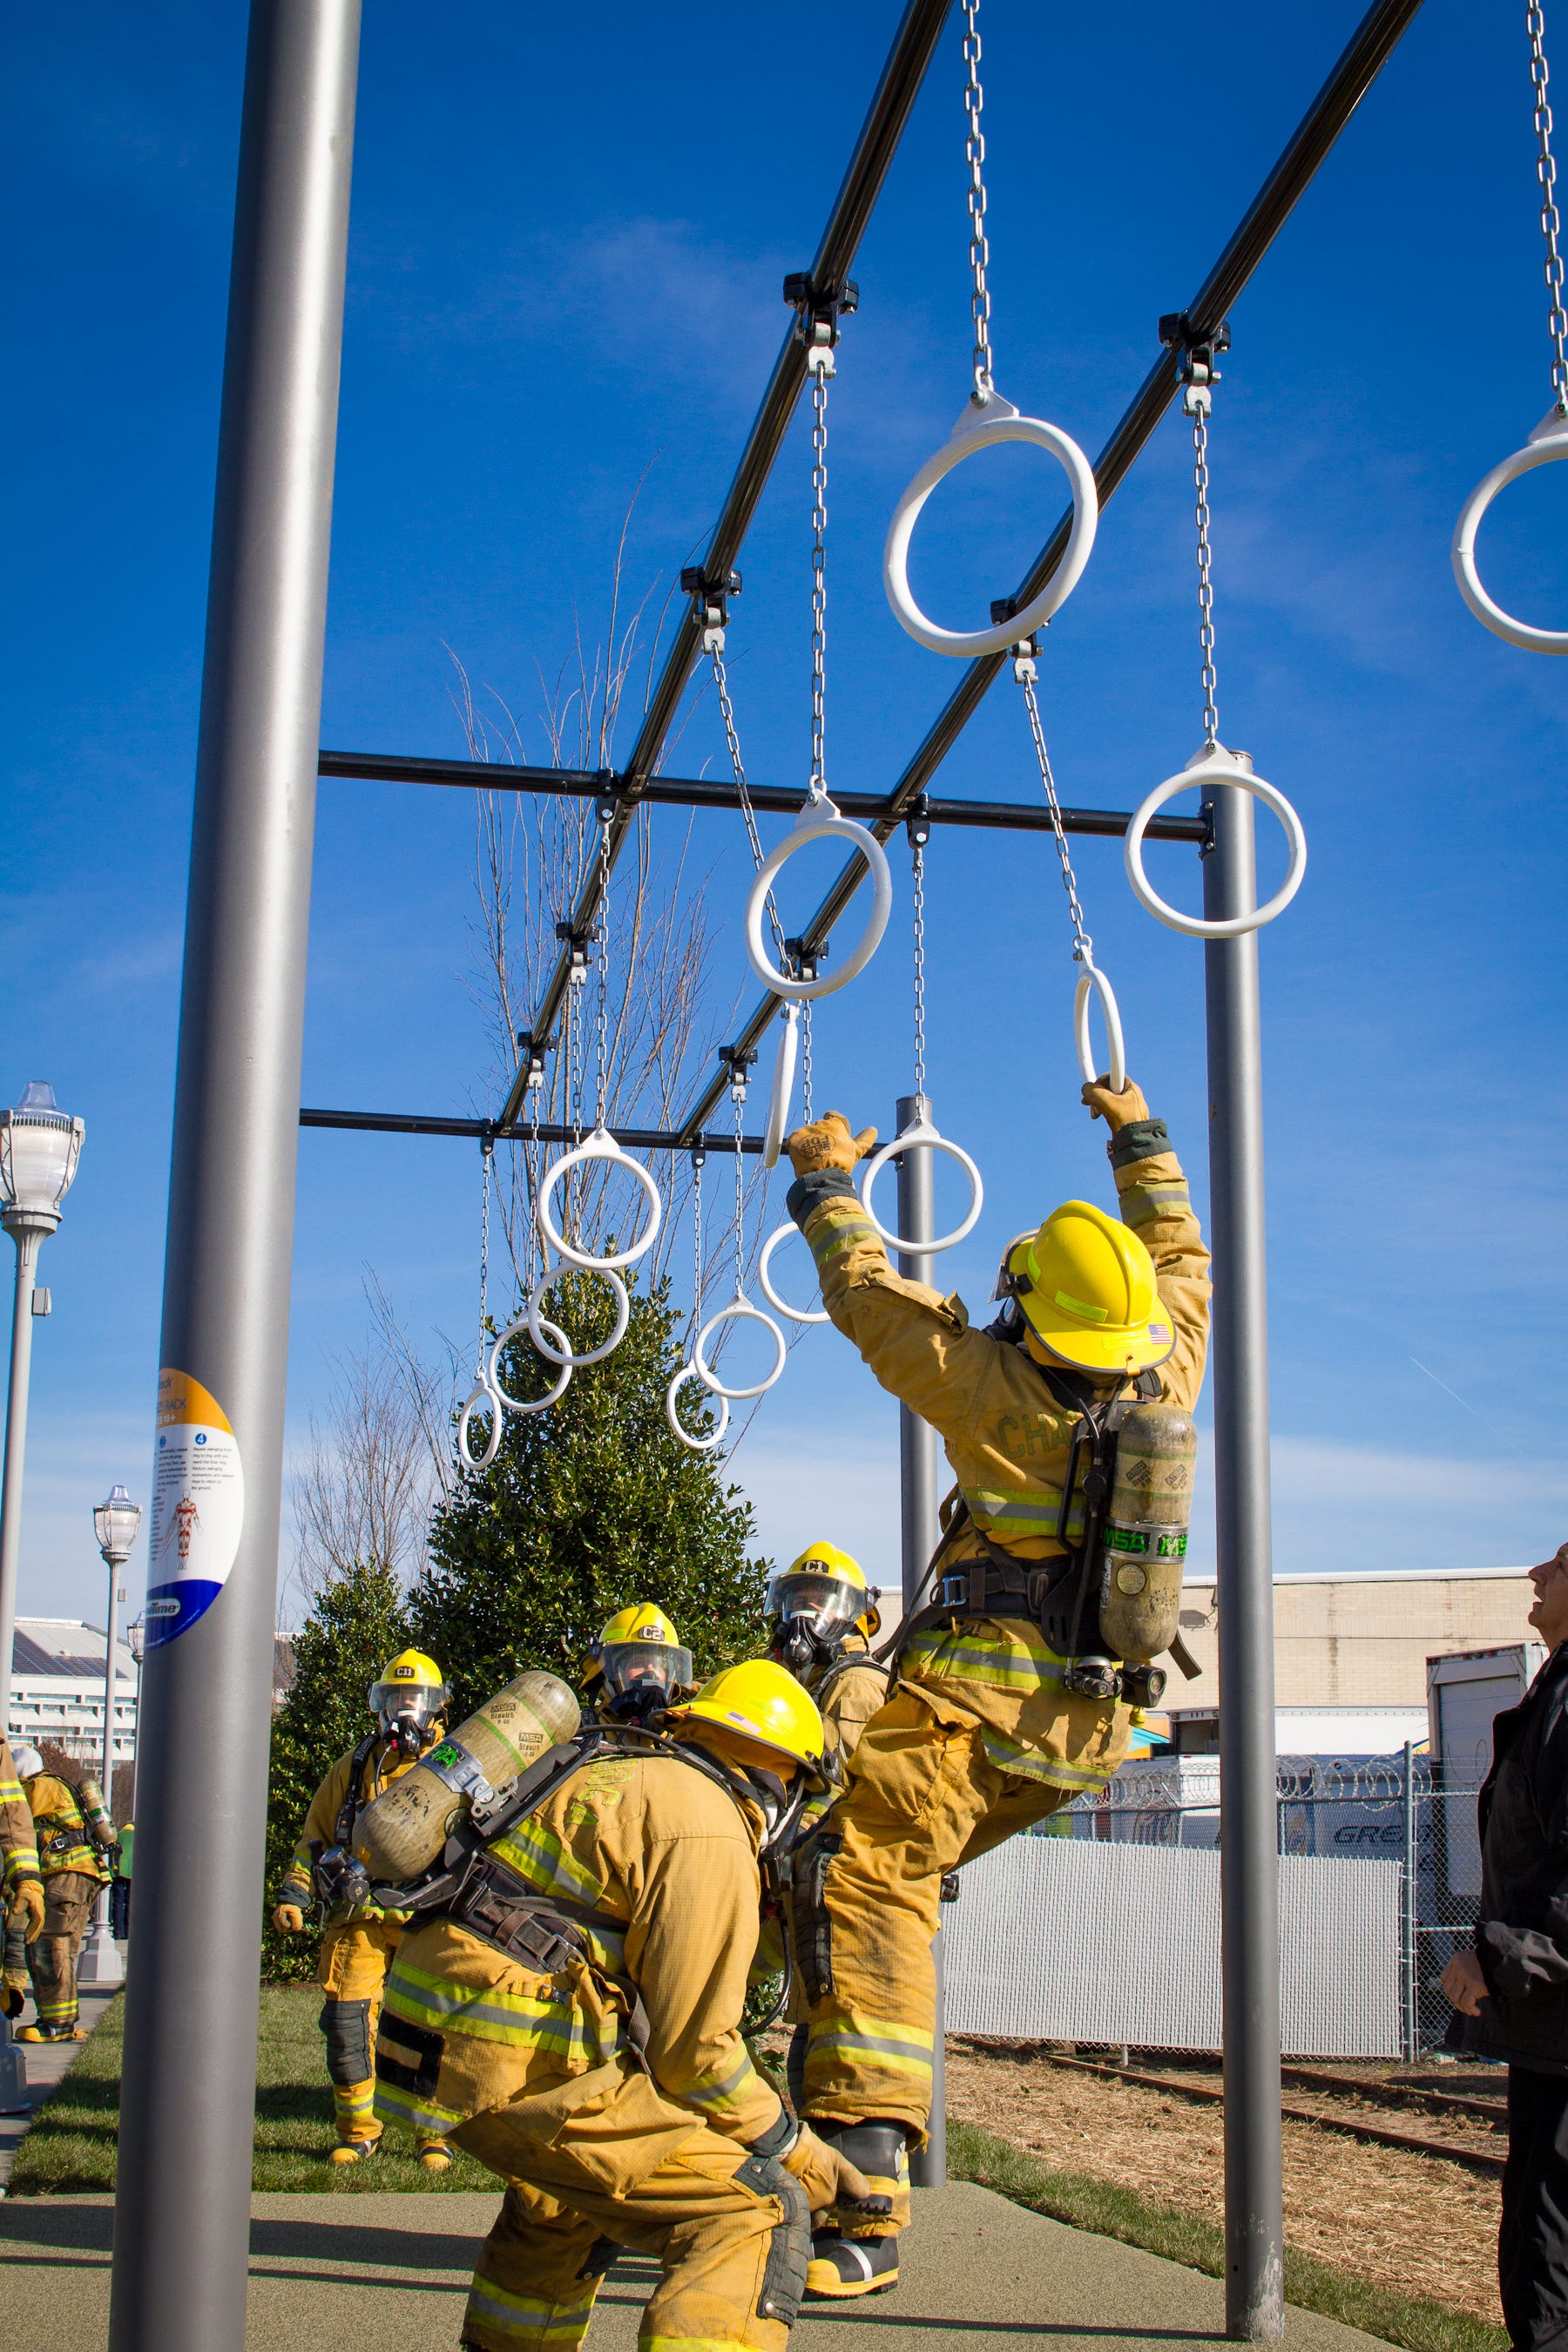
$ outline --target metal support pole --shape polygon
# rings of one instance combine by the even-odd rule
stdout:
[[[81,1950],[78,1969],[79,1986],[104,1991],[117,1987],[124,1981],[123,1966],[110,1929],[110,1888],[105,1885],[95,1901],[91,1923]],[[105,1717],[101,1767],[101,1789],[112,1819],[114,1713],[118,1627],[118,1586],[126,1568],[124,1560],[114,1561],[104,1552],[109,1576],[105,1676]]]
[[[1220,1713],[1226,2279],[1226,2334],[1234,2341],[1279,2341],[1284,2334],[1276,1760],[1265,1232],[1257,932],[1205,944],[1212,1238],[1215,1269],[1213,1339]],[[1205,915],[1214,920],[1253,909],[1257,904],[1253,800],[1236,787],[1206,787],[1204,806],[1213,809],[1214,846],[1205,861]]]
[[[149,1588],[134,1946],[128,1994],[110,2342],[111,2352],[228,2352],[245,2341],[261,1899],[306,950],[360,16],[359,0],[253,0],[248,33],[216,482],[177,1068]]]
[[[7,1734],[18,1575],[21,1510],[32,1339],[32,1283],[43,1234],[35,1224],[6,1222],[16,1249],[10,1362],[6,1408],[3,1483],[0,1486],[0,1729]]]
[[[1419,2007],[1417,1969],[1417,1921],[1418,1901],[1416,1808],[1414,1781],[1415,1743],[1406,1741],[1404,1752],[1404,1862],[1405,2059],[1414,2064],[1419,2056]]]
[[[938,1538],[938,1463],[936,1433],[930,1424],[900,1403],[901,1566],[904,1605],[908,1611]],[[942,1943],[940,1929],[931,1948],[937,1986],[930,2135],[926,2147],[910,2155],[910,2180],[915,2187],[942,2187],[947,2180],[945,2147],[944,1980]],[[912,1241],[934,1238],[932,1155],[926,1150],[902,1154],[897,1163],[897,1231]],[[896,1107],[896,1131],[901,1131],[920,1115],[931,1116],[929,1097],[900,1097]],[[929,1255],[899,1253],[898,1268],[903,1276],[921,1282],[930,1278]]]

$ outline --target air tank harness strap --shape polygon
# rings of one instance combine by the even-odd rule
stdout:
[[[539,1895],[522,1878],[488,1853],[480,1858],[447,1912],[453,1924],[523,1967],[545,1976],[558,1975],[574,1962],[582,1962],[628,2005],[628,2037],[640,2060],[648,2037],[649,2022],[638,1989],[629,1978],[606,1969],[593,1956],[587,1931],[595,1928],[619,1936],[625,1932],[626,1921]]]
[[[885,1680],[889,1679],[889,1669],[868,1651],[843,1651],[826,1666],[811,1695],[820,1712],[830,1692],[849,1672],[857,1668],[868,1668],[882,1675]]]
[[[384,1737],[379,1727],[357,1745],[352,1756],[343,1801],[335,1822],[333,1844],[346,1850],[352,1843],[353,1831],[363,1799],[365,1771],[371,1756]]]

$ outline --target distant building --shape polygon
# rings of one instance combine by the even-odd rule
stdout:
[[[83,1762],[101,1766],[104,1729],[106,1633],[81,1621],[28,1618],[17,1619],[14,1640],[8,1731],[12,1742],[50,1740]],[[113,1752],[116,1762],[129,1762],[134,1754],[138,1669],[130,1650],[117,1642],[114,1696]]]
[[[1278,1576],[1274,1582],[1277,1748],[1281,1754],[1299,1756],[1384,1755],[1427,1738],[1426,1662],[1431,1657],[1517,1643],[1528,1636],[1526,1619],[1533,1596],[1523,1568],[1320,1572]],[[1182,1633],[1202,1672],[1188,1683],[1172,1664],[1165,1698],[1178,1754],[1217,1753],[1218,1629],[1214,1578],[1188,1580],[1183,1593]]]

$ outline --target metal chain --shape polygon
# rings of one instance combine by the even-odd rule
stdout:
[[[528,1089],[531,1110],[531,1138],[523,1152],[525,1186],[528,1210],[524,1263],[524,1288],[531,1296],[539,1272],[539,1239],[536,1220],[540,1168],[539,1107],[541,1087],[533,1086]]]
[[[802,1051],[801,1062],[803,1124],[810,1124],[813,1119],[813,1053],[812,1021],[813,1003],[808,997],[802,1003],[801,1029]]]
[[[583,1075],[580,993],[586,979],[585,967],[574,964],[570,971],[565,1013],[567,1045],[568,1117],[573,1123],[574,1145],[583,1141],[582,1114]]]
[[[1088,932],[1079,898],[1037,698],[1032,658],[1021,657],[1015,660],[1015,671],[1022,686],[1042,781],[1057,845],[1074,935],[1074,961],[1092,965],[1092,938]]]
[[[702,1223],[703,1209],[702,1172],[707,1154],[698,1146],[691,1153],[694,1182],[693,1209],[694,1259],[692,1318],[689,1334],[689,1344],[701,1326],[704,1280]]]
[[[607,973],[610,911],[609,892],[610,872],[609,834],[611,821],[606,817],[600,819],[598,850],[599,883],[598,960],[596,1016],[596,1126],[603,1129],[607,1117],[608,1046],[607,1042]]]
[[[482,1171],[481,1248],[479,1280],[479,1339],[476,1377],[482,1380],[484,1371],[488,1312],[488,1266],[490,1195],[494,1142],[487,1136],[481,1143]]]
[[[922,1101],[925,1096],[925,923],[924,902],[924,846],[917,840],[912,846],[912,869],[913,1000],[915,1096]]]
[[[1193,422],[1201,663],[1205,745],[1214,746],[1218,740],[1211,562],[1208,453],[1208,424],[1210,399],[1206,386],[1190,386],[1185,401]]]
[[[832,351],[825,346],[819,354],[814,351],[807,360],[814,372],[812,561],[812,742],[810,794],[814,801],[825,796],[825,676],[826,613],[826,551],[827,468],[827,380],[832,369]]]
[[[731,1087],[734,1112],[735,1147],[735,1197],[734,1236],[737,1297],[743,1294],[745,1284],[744,1246],[743,1238],[744,1191],[743,1154],[742,1150],[743,1109],[746,1090],[743,1083]]]
[[[1564,355],[1568,336],[1568,314],[1563,306],[1564,268],[1558,243],[1562,223],[1555,194],[1555,165],[1551,145],[1552,114],[1549,98],[1549,71],[1544,48],[1544,15],[1539,0],[1528,0],[1527,25],[1531,45],[1531,72],[1534,96],[1534,126],[1538,142],[1536,173],[1542,195],[1541,226],[1546,247],[1544,276],[1549,294],[1548,331],[1553,348],[1552,380],[1555,407],[1560,415],[1568,415],[1568,358]]]
[[[720,627],[707,630],[704,640],[711,657],[717,695],[727,739],[738,795],[756,869],[760,870],[765,859],[750,796],[727,680],[727,672],[723,656],[724,632]],[[789,971],[784,948],[784,938],[772,889],[766,896],[766,910],[782,973]]]
[[[985,149],[981,120],[984,98],[979,76],[982,48],[977,22],[979,0],[963,0],[966,26],[963,47],[967,74],[965,99],[967,127],[965,155],[969,169],[970,260],[973,281],[971,303],[974,339],[973,359],[974,404],[984,406],[994,392],[990,332],[991,303],[987,282],[989,247],[984,225],[987,203],[983,176]]]

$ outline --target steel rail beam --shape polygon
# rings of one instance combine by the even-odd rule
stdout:
[[[1211,337],[1244,289],[1421,5],[1421,0],[1374,0],[1184,314],[1191,341]],[[887,812],[870,828],[885,840],[921,796],[1009,657],[1002,653],[973,660],[887,798]],[[1174,348],[1163,351],[1095,461],[1099,504],[1105,506],[1155,430],[1178,387],[1180,360]],[[867,870],[863,858],[850,859],[800,935],[805,954],[823,951],[834,924],[849,905]],[[1065,551],[1071,526],[1071,509],[1065,513],[1016,593],[1020,607],[1034,598],[1055,573]],[[737,1040],[747,1050],[757,1045],[779,1001],[768,995],[754,1007]],[[707,1118],[724,1087],[721,1079],[710,1083],[691,1108],[687,1124],[692,1128]]]
[[[321,776],[596,799],[623,792],[623,780],[614,772],[386,755],[322,751],[318,771]],[[1051,832],[1051,820],[1044,804],[994,803],[925,797],[919,812],[931,823],[973,828]],[[648,781],[637,796],[645,803],[740,814],[740,804],[731,787],[702,780],[665,777]],[[1066,832],[1091,836],[1121,837],[1131,823],[1131,813],[1074,807],[1061,811]],[[866,822],[887,816],[895,824],[908,812],[893,810],[888,794],[837,793],[834,800],[843,814]],[[1206,845],[1208,835],[1205,819],[1155,817],[1147,829],[1149,837]],[[797,814],[801,796],[798,789],[748,783],[752,806],[767,814]]]
[[[909,0],[811,266],[812,287],[818,296],[840,291],[883,184],[948,14],[952,0]],[[706,571],[721,574],[732,567],[785,436],[805,375],[805,350],[792,326],[781,351],[703,559]],[[683,614],[622,776],[622,793],[610,825],[609,861],[613,867],[635,819],[637,800],[650,780],[700,647],[701,624],[693,603]],[[569,985],[571,951],[563,947],[531,1018],[528,1034],[549,1036]],[[590,929],[598,911],[601,870],[595,859],[584,878],[571,924],[579,936]],[[526,1063],[515,1075],[502,1117],[514,1121],[521,1106],[527,1074]]]
[[[584,1139],[586,1128],[553,1122],[504,1124],[498,1121],[454,1117],[301,1108],[298,1122],[300,1129],[321,1129],[386,1134],[405,1134],[466,1139],[576,1145]],[[618,1143],[628,1150],[687,1151],[697,1147],[716,1153],[762,1154],[764,1138],[742,1135],[738,1144],[732,1130],[690,1135],[681,1131],[616,1126],[608,1130]]]

